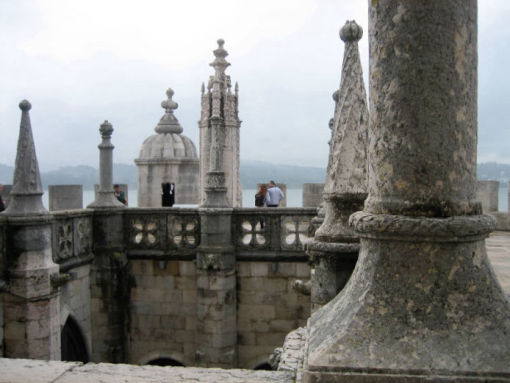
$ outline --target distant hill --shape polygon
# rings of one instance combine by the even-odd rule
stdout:
[[[484,163],[478,164],[477,176],[479,180],[492,180],[500,182],[500,187],[504,183],[510,182],[510,164],[504,164],[493,162]]]
[[[301,188],[303,183],[318,183],[325,182],[326,168],[276,164],[260,161],[242,160],[241,165],[241,182],[244,189],[255,189],[257,183],[266,182],[270,180],[287,184],[287,188]],[[85,190],[92,190],[94,185],[100,181],[97,168],[85,165],[60,167],[58,170],[40,173],[44,189],[47,185],[68,184],[82,184]],[[478,180],[494,180],[505,183],[510,181],[510,164],[504,164],[492,162],[478,164]],[[135,165],[125,164],[114,164],[114,182],[128,184],[130,189],[135,189],[137,185],[137,174]],[[8,184],[12,183],[14,167],[0,164],[0,183]]]
[[[257,184],[273,180],[278,183],[285,183],[289,189],[297,188],[301,188],[303,183],[321,183],[325,182],[326,172],[325,168],[275,164],[259,161],[252,161],[246,160],[241,162],[240,170],[243,189],[255,189]]]

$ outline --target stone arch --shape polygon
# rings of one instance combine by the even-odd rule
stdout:
[[[139,360],[138,364],[143,365],[171,366],[180,366],[185,367],[185,364],[182,362],[184,359],[182,354],[170,351],[155,351],[150,353],[149,353]]]
[[[262,355],[252,359],[246,364],[247,368],[254,370],[272,370],[272,369],[269,363],[268,356],[266,355]]]
[[[80,326],[76,320],[74,319],[72,315],[68,315],[67,319],[64,324],[61,331],[61,361],[80,361],[86,364],[89,360],[89,354],[86,341]]]
[[[267,360],[257,365],[252,369],[255,370],[267,370],[272,371],[273,369]]]

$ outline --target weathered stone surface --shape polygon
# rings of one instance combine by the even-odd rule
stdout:
[[[196,368],[140,366],[117,364],[87,364],[63,362],[51,362],[16,359],[0,359],[0,382],[11,383],[79,383],[93,382],[114,383],[122,382],[127,383],[146,383],[171,382],[176,383],[193,382],[216,383],[216,382],[235,383],[251,382],[256,383],[274,382],[281,383],[290,383],[294,381],[292,373],[272,371],[229,370]]]
[[[83,185],[48,185],[49,199],[49,211],[58,210],[79,209],[83,208]]]
[[[323,200],[323,194],[325,183],[304,183],[303,186],[302,195],[303,207],[319,207]]]
[[[307,367],[303,381],[422,381],[426,380],[463,381],[510,380],[510,307],[495,277],[486,255],[484,239],[493,227],[492,218],[480,215],[480,204],[475,201],[476,171],[476,1],[411,2],[399,0],[370,1],[371,105],[369,135],[369,195],[363,211],[352,216],[351,223],[361,239],[360,255],[355,271],[343,291],[310,319]]]
[[[18,215],[33,215],[48,214],[42,203],[42,196],[43,192],[35,149],[29,113],[32,105],[26,100],[22,100],[19,105],[22,112],[18,142],[16,161],[15,165],[13,183],[10,193],[10,200],[6,209],[2,214],[13,216]]]
[[[350,244],[359,242],[348,223],[349,216],[362,208],[366,196],[367,182],[366,152],[367,146],[368,109],[359,53],[358,42],[363,33],[362,28],[353,21],[347,21],[340,31],[340,37],[345,43],[345,47],[340,88],[334,93],[335,113],[332,122],[332,133],[326,181],[324,188],[324,220],[315,233],[315,238],[307,246],[307,252],[311,257],[314,267],[311,288],[312,309],[315,310],[328,302],[342,289],[354,268],[357,252]],[[346,244],[348,246],[325,246],[329,243]]]
[[[111,141],[111,137],[113,130],[113,125],[106,120],[101,125],[99,130],[102,138],[102,142],[98,146],[100,152],[99,161],[99,171],[100,183],[99,189],[96,194],[96,199],[86,207],[93,208],[120,208],[125,207],[122,203],[118,201],[114,195],[112,179],[113,181],[113,151],[114,147]]]
[[[162,183],[175,183],[175,204],[197,204],[199,197],[199,161],[194,143],[187,137],[181,134],[183,130],[173,111],[179,106],[172,98],[174,93],[172,89],[167,89],[168,100],[163,101],[161,105],[165,109],[165,113],[155,129],[156,133],[145,140],[140,151],[139,158],[135,160],[138,172],[138,207],[162,207]]]
[[[0,382],[5,383],[47,383],[54,382],[66,372],[81,365],[81,363],[34,360],[22,359],[12,359],[0,358]]]
[[[238,88],[237,83],[233,94],[231,88],[231,78],[224,72],[230,64],[224,59],[229,53],[223,48],[224,42],[221,38],[218,42],[218,48],[214,51],[215,59],[210,65],[215,69],[215,73],[209,80],[206,93],[204,85],[202,85],[201,112],[201,118],[199,122],[200,134],[200,205],[206,206],[206,187],[210,192],[208,206],[219,207],[240,207],[242,203],[242,191],[240,181],[239,165],[240,135],[239,129],[241,122],[238,116]]]
[[[498,212],[499,182],[497,181],[477,181],[476,199],[481,203],[483,212]]]
[[[287,371],[292,372],[295,374],[301,373],[303,366],[305,347],[307,329],[305,327],[301,327],[291,332],[286,336],[285,341],[281,350],[280,361],[277,367],[277,371]]]

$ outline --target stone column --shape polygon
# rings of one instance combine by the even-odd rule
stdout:
[[[83,208],[83,189],[82,185],[48,185],[49,199],[49,210],[53,211],[56,210],[81,209]]]
[[[91,317],[92,339],[92,361],[97,362],[124,363],[128,361],[127,351],[128,337],[130,290],[129,267],[124,240],[124,225],[123,216],[124,210],[113,208],[111,209],[99,209],[94,212],[93,221],[94,255],[94,262],[91,269]]]
[[[231,236],[231,229],[232,209],[200,209],[201,221],[201,244],[197,253],[197,311],[196,364],[200,366],[230,368],[237,366],[237,334],[236,289],[236,261]]]
[[[29,114],[32,105],[24,99],[19,105],[22,112],[20,131],[10,204],[2,214],[7,216],[7,285],[4,289],[3,299],[4,303],[4,334],[5,356],[12,358],[26,358],[60,360],[60,320],[59,291],[56,284],[59,274],[59,266],[52,261],[51,239],[52,217],[42,204],[42,188]]]
[[[97,192],[95,201],[87,206],[89,208],[108,208],[115,207],[120,208],[125,206],[115,198],[113,190],[113,185],[112,181],[113,177],[113,152],[114,146],[111,142],[111,137],[113,130],[112,124],[105,120],[103,124],[101,124],[99,130],[101,134],[102,142],[98,146],[100,152],[99,165],[100,184]]]
[[[510,307],[487,259],[484,240],[495,225],[492,218],[481,214],[480,203],[475,201],[476,175],[477,96],[477,0],[440,0],[436,1],[370,0],[369,5],[370,64],[369,193],[364,210],[351,216],[351,224],[362,238],[359,259],[352,277],[341,293],[311,318],[305,382],[326,381],[401,382],[510,380]]]
[[[223,170],[226,139],[225,130],[222,128],[224,121],[219,112],[221,106],[219,100],[213,100],[212,107],[213,115],[210,119],[211,144],[209,158],[209,170],[206,174],[205,197],[203,208],[199,209],[201,220],[201,242],[197,252],[197,330],[195,363],[200,366],[229,368],[236,367],[237,363],[236,267],[236,259],[231,237],[232,213],[232,200],[227,196],[226,176]],[[214,64],[220,67],[221,60],[216,60]],[[221,44],[219,49],[214,53],[221,58],[218,52],[222,49]]]
[[[328,171],[324,188],[324,221],[316,232],[314,240],[307,244],[307,252],[310,256],[313,266],[311,282],[311,296],[312,310],[316,310],[334,298],[347,282],[355,266],[359,249],[359,239],[353,232],[348,223],[349,216],[363,207],[363,202],[366,197],[367,181],[366,158],[368,118],[368,109],[359,53],[358,42],[362,36],[362,28],[353,21],[349,21],[340,29],[340,37],[345,43],[345,49],[340,87],[333,95],[335,103],[335,113],[332,123],[332,137],[330,143],[330,155],[328,165]]]
[[[93,220],[94,252],[95,256],[91,274],[91,314],[92,340],[92,360],[96,362],[101,361],[105,362],[122,363],[127,361],[127,336],[129,297],[128,262],[125,252],[123,210],[118,208],[126,207],[114,197],[112,180],[113,168],[113,161],[112,157],[114,147],[111,142],[112,125],[106,120],[99,128],[103,140],[98,147],[100,151],[100,183],[96,193],[96,200],[87,206],[95,209]]]

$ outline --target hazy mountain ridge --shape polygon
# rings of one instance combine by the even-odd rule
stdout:
[[[240,170],[243,189],[255,189],[257,183],[266,182],[270,180],[287,184],[287,188],[301,188],[303,183],[320,183],[325,182],[326,168],[280,164],[276,164],[260,161],[242,160]],[[41,180],[45,189],[47,185],[68,184],[81,184],[85,190],[92,190],[95,184],[99,182],[99,170],[89,165],[79,165],[77,166],[64,166],[55,171],[41,172]],[[478,164],[478,180],[494,180],[505,183],[510,181],[510,164],[504,164],[492,162]],[[137,189],[137,173],[135,165],[125,164],[114,164],[114,183],[128,184],[130,189]],[[0,182],[7,184],[12,184],[14,167],[0,164]]]

